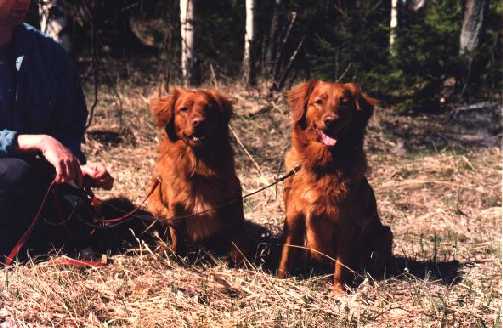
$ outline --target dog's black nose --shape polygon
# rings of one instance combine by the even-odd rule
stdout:
[[[193,128],[194,127],[198,127],[203,121],[203,119],[201,118],[194,118],[192,121]]]
[[[324,118],[324,123],[327,128],[330,127],[332,127],[335,123],[338,117],[335,115],[329,115]]]

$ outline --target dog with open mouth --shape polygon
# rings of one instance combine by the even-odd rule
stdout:
[[[278,271],[278,277],[285,277],[311,262],[322,263],[334,269],[334,291],[339,292],[344,291],[346,283],[351,282],[350,273],[367,270],[375,274],[380,274],[391,257],[392,235],[390,228],[382,225],[378,214],[374,193],[366,178],[367,162],[363,147],[365,130],[377,101],[362,92],[359,86],[353,83],[335,83],[323,81],[308,81],[295,86],[287,95],[293,118],[292,145],[285,158],[286,169],[300,168],[296,175],[285,181],[284,197],[286,216],[284,225],[283,244]]]
[[[187,243],[198,243],[218,252],[229,252],[234,263],[240,262],[247,249],[244,234],[244,218],[241,185],[235,171],[233,153],[229,138],[229,129],[228,124],[232,114],[232,103],[216,90],[196,90],[176,88],[167,96],[152,100],[150,106],[157,125],[161,128],[160,155],[155,167],[154,176],[159,179],[147,203],[148,209],[156,216],[164,220],[168,224],[172,250],[177,254],[184,255],[187,249]]]

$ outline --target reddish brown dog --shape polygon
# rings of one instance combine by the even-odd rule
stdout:
[[[151,110],[159,127],[163,129],[160,145],[160,155],[155,168],[155,176],[160,177],[160,181],[148,201],[148,209],[155,215],[166,220],[169,226],[172,249],[175,253],[183,255],[186,251],[187,242],[200,243],[218,251],[231,251],[232,259],[238,261],[245,252],[243,233],[244,221],[241,184],[235,172],[233,153],[230,143],[228,124],[232,114],[232,105],[223,95],[213,90],[198,90],[176,89],[167,96],[151,101]]]
[[[378,215],[374,193],[366,178],[367,162],[363,149],[365,129],[377,101],[363,93],[357,85],[352,83],[343,84],[320,81],[312,81],[298,84],[289,92],[288,99],[293,118],[292,147],[286,155],[285,161],[288,171],[299,165],[301,170],[285,182],[284,198],[286,213],[284,228],[284,242],[277,276],[284,277],[291,273],[302,263],[309,261],[324,262],[334,266],[334,290],[339,292],[344,290],[345,283],[349,281],[349,273],[355,270],[359,270],[373,262],[381,266],[391,257],[392,234],[388,227],[383,226]]]

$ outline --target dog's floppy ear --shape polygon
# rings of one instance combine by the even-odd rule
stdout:
[[[225,125],[227,125],[231,119],[233,110],[232,103],[226,96],[222,95],[219,91],[215,90],[208,90],[207,92],[210,94],[218,106],[221,114],[222,122]]]
[[[314,80],[310,80],[296,85],[289,91],[287,95],[288,103],[291,109],[293,121],[294,125],[299,124],[303,128],[305,128],[306,123],[305,121],[308,102],[310,96],[312,92],[318,81]]]
[[[365,113],[367,118],[371,117],[373,113],[374,106],[378,104],[378,100],[369,96],[363,92],[358,84],[354,83],[345,83],[344,85],[346,89],[350,91],[355,101],[355,107],[357,111]]]
[[[159,128],[164,128],[167,133],[168,137],[172,140],[176,140],[176,133],[174,124],[175,110],[175,105],[180,93],[179,89],[175,89],[167,96],[151,99],[150,104],[150,109],[154,117],[156,123]]]

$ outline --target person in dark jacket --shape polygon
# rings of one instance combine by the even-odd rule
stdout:
[[[51,181],[59,184],[72,182],[81,187],[86,180],[88,187],[99,187],[110,189],[113,184],[113,179],[103,165],[87,163],[80,146],[84,136],[87,113],[85,102],[78,75],[69,57],[63,48],[53,40],[23,22],[30,5],[30,0],[0,0],[0,254],[6,254],[30,223]]]

